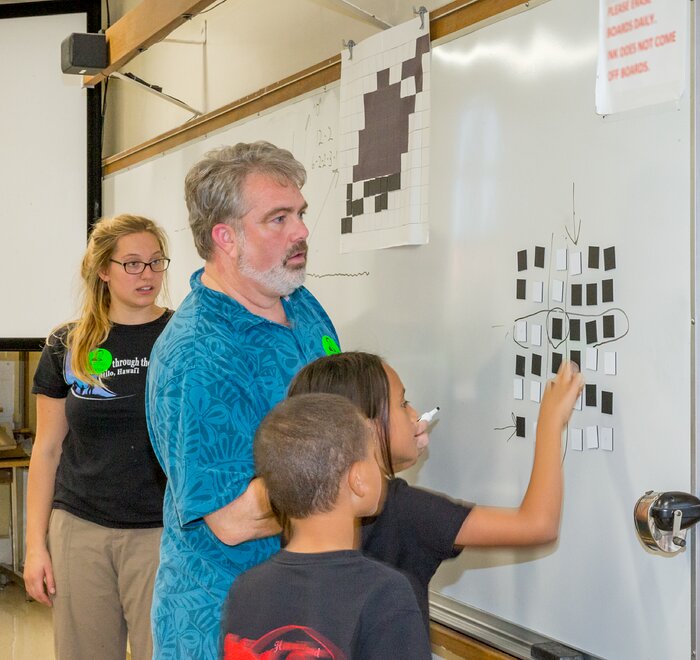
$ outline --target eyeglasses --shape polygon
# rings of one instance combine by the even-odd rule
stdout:
[[[143,273],[146,267],[150,267],[152,271],[157,273],[165,271],[169,268],[170,258],[159,258],[148,262],[137,261],[121,262],[110,258],[111,262],[116,263],[122,266],[127,274],[139,274]]]

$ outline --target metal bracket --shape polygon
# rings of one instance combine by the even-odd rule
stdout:
[[[428,11],[425,6],[421,6],[417,9],[413,6],[413,15],[419,15],[421,20],[420,30],[425,29],[425,15]]]
[[[354,47],[357,43],[352,40],[348,40],[347,43],[344,39],[343,41],[343,47],[347,48],[349,52],[349,59],[352,60],[353,58],[352,54],[353,55],[352,51]]]

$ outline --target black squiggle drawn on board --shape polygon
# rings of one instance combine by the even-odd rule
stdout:
[[[363,272],[351,273],[328,273],[324,274],[306,273],[307,277],[315,278],[319,279],[329,277],[356,277],[369,276],[371,272],[367,271],[361,271]]]

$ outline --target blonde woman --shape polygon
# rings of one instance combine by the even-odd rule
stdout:
[[[27,553],[23,577],[28,595],[54,609],[54,641],[57,660],[124,660],[128,636],[133,660],[151,659],[150,607],[153,582],[158,562],[165,477],[153,453],[147,433],[144,404],[145,383],[151,348],[173,313],[156,303],[169,262],[165,234],[153,221],[138,216],[124,215],[100,220],[93,229],[82,264],[83,301],[80,319],[54,330],[46,343],[35,375],[33,391],[37,396],[37,432],[29,469],[27,513]]]

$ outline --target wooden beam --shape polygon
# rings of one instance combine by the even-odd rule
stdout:
[[[434,646],[446,649],[459,658],[465,658],[471,660],[516,660],[513,656],[506,654],[491,647],[481,642],[466,636],[436,622],[430,622],[430,634],[431,642]]]
[[[96,75],[84,77],[84,86],[93,87],[103,81],[111,73],[120,69],[137,55],[164,38],[175,29],[216,0],[143,0],[135,8],[131,10],[107,29],[106,36],[108,51],[108,66]]]

